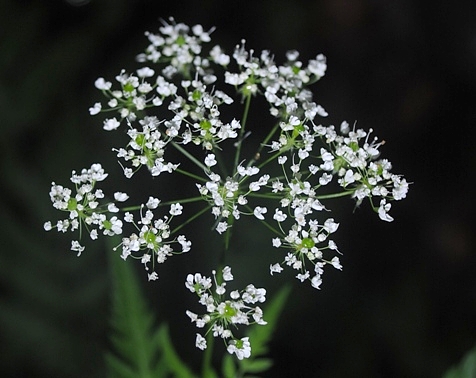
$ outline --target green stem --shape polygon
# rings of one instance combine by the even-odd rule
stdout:
[[[266,226],[266,227],[277,235],[281,236],[282,234],[283,233],[279,231],[272,226],[268,223],[266,221],[262,221],[260,222]]]
[[[317,199],[330,199],[342,197],[348,196],[353,194],[355,192],[351,191],[345,191],[347,192],[334,193],[330,194],[320,195],[316,196]]]
[[[177,232],[182,228],[200,216],[210,209],[210,206],[208,206],[201,210],[196,213],[188,219],[183,223],[171,231],[171,234],[173,234]]]
[[[245,132],[245,128],[249,111],[251,100],[251,94],[249,94],[246,98],[244,112],[243,111],[243,116],[241,122],[240,135],[239,133],[238,143],[236,147],[235,157],[234,164],[234,171],[235,173],[239,162],[241,150],[242,140],[243,137]]]
[[[248,167],[250,166],[260,158],[261,151],[263,150],[263,149],[267,144],[271,138],[272,138],[279,126],[279,123],[276,123],[275,125],[265,138],[261,144],[252,160],[248,163]]]
[[[175,142],[171,142],[172,145],[179,151],[183,154],[190,160],[200,168],[203,170],[207,170],[206,166],[192,155],[181,146]]]
[[[196,197],[188,198],[177,200],[172,200],[165,202],[161,202],[160,201],[159,206],[163,206],[172,204],[177,203],[181,203],[179,204],[186,203],[198,202],[204,199],[203,198],[202,196],[198,196]]]
[[[213,152],[215,153],[217,162],[218,162],[218,166],[222,173],[223,177],[227,177],[228,175],[225,163],[221,149],[216,148]]]
[[[195,179],[202,182],[207,182],[207,179],[204,178],[200,176],[194,174],[187,171],[182,170],[178,168],[175,171],[184,175]]]
[[[211,365],[212,360],[214,341],[213,333],[212,332],[208,332],[206,336],[207,346],[207,347],[204,352],[202,368],[202,377],[207,377],[211,376],[212,368],[212,363]]]
[[[230,217],[228,219],[229,226],[225,233],[225,247],[222,253],[222,257],[220,259],[220,263],[223,264],[224,264],[225,256],[224,256],[227,251],[229,250],[229,246],[232,233],[232,231],[234,220],[235,219],[231,214]]]
[[[274,199],[274,200],[282,198],[282,195],[272,193],[268,193],[266,194],[254,192],[250,192],[248,195],[247,193],[247,197],[261,198],[270,199]]]
[[[164,202],[160,202],[158,206],[164,206],[176,203],[188,203],[197,202],[204,199],[202,198],[204,197],[198,196],[196,197],[188,198],[176,200],[172,200]],[[120,209],[121,212],[133,211],[141,209],[142,205],[137,205],[135,206],[125,207]]]
[[[141,208],[141,205],[135,206],[125,207],[120,209],[121,212],[133,211],[138,210]]]
[[[270,157],[265,161],[258,166],[260,169],[271,161],[272,161],[282,154],[282,152],[280,151],[278,151]]]

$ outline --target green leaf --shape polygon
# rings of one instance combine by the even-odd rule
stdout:
[[[254,325],[248,333],[252,350],[252,356],[257,357],[266,354],[268,350],[267,344],[270,340],[276,328],[279,317],[285,304],[291,290],[291,286],[284,286],[274,297],[264,309],[264,320],[268,321],[266,326],[258,325]]]
[[[108,369],[108,374],[110,378],[113,378],[117,376],[125,378],[134,378],[134,371],[124,362],[113,354],[108,351],[105,355],[106,364],[109,368]]]
[[[444,374],[443,378],[471,378],[476,377],[476,347],[472,347],[474,348],[468,352],[463,358],[458,365],[455,366],[450,369]]]
[[[258,358],[260,359],[243,360],[242,364],[243,366],[243,370],[250,373],[259,373],[268,370],[273,364],[273,363],[272,359],[266,358]]]
[[[110,253],[111,257],[113,295],[112,304],[111,324],[114,334],[110,337],[115,350],[115,354],[106,354],[106,363],[109,376],[120,378],[161,378],[154,368],[159,355],[159,346],[153,335],[154,317],[149,309],[131,264],[119,258],[117,254]],[[111,242],[110,250],[117,243]]]
[[[163,365],[158,367],[161,369],[166,367],[169,372],[172,372],[175,376],[183,378],[192,378],[196,376],[192,372],[187,366],[180,358],[175,349],[170,338],[167,324],[162,324],[159,328],[156,334],[156,340],[162,351]]]
[[[211,368],[203,372],[203,378],[219,378],[215,371]]]
[[[268,344],[272,337],[276,328],[278,321],[291,290],[291,286],[284,286],[263,309],[264,317],[268,324],[264,325],[255,325],[250,328],[248,334],[251,346],[251,355],[249,359],[245,359],[238,361],[239,373],[234,375],[226,375],[226,377],[233,377],[237,376],[242,377],[246,373],[256,373],[266,371],[273,365],[273,360],[266,358],[257,358],[264,355],[268,352]],[[229,362],[223,361],[224,364]]]
[[[226,354],[223,359],[222,364],[222,368],[223,376],[227,378],[235,377],[236,375],[236,366],[233,358],[230,354]]]

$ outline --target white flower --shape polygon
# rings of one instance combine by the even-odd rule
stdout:
[[[273,273],[281,273],[281,272],[283,269],[280,264],[276,263],[277,264],[271,264],[270,267],[270,274],[273,275]]]
[[[334,233],[338,228],[339,224],[335,222],[333,218],[330,218],[326,220],[324,224],[324,229],[329,233]]]
[[[211,279],[208,277],[203,276],[199,273],[195,273],[194,275],[190,274],[187,275],[187,279],[185,285],[191,292],[195,292],[200,295],[207,290],[212,286]]]
[[[220,234],[221,234],[227,230],[228,226],[227,222],[223,221],[224,222],[220,222],[217,224],[216,231]]]
[[[309,271],[307,271],[303,274],[301,274],[301,273],[296,276],[296,278],[300,280],[302,282],[303,282],[309,278],[310,276],[310,275]]]
[[[333,240],[329,240],[328,245],[329,249],[333,250],[337,250],[338,252],[338,248],[336,244]]]
[[[191,241],[187,241],[184,235],[179,235],[181,236],[178,236],[177,240],[182,247],[182,252],[184,253],[190,251],[191,247]]]
[[[115,192],[114,195],[115,200],[119,202],[123,202],[127,200],[129,197],[126,193],[120,192]]]
[[[273,218],[274,219],[278,222],[283,222],[287,217],[288,216],[281,211],[282,210],[276,209]]]
[[[388,214],[389,209],[390,211],[391,205],[390,203],[386,203],[386,199],[382,199],[380,203],[380,206],[378,210],[378,214],[380,218],[381,219],[388,222],[391,222],[395,219]]]
[[[158,276],[156,272],[152,272],[151,274],[148,274],[148,281],[154,281],[158,279]]]
[[[316,275],[311,279],[311,283],[312,287],[317,288],[315,289],[320,289],[320,285],[322,284],[322,280],[320,276],[321,275]]]
[[[401,200],[405,198],[408,191],[408,185],[407,180],[398,176],[393,176],[392,179],[394,182],[394,187],[392,191],[392,194],[395,200]]]
[[[242,176],[252,176],[258,173],[259,172],[259,168],[255,166],[247,167],[246,168],[241,165],[238,165],[237,170],[238,174],[239,174]]]
[[[110,203],[108,206],[108,211],[114,213],[115,213],[119,212],[119,208],[117,208],[117,207],[114,203]]]
[[[90,115],[95,115],[99,113],[101,111],[102,107],[101,103],[98,102],[94,104],[93,107],[90,107],[89,110]]]
[[[104,120],[103,129],[107,131],[111,131],[116,129],[120,126],[120,122],[115,118],[111,118],[113,119],[108,119]]]
[[[196,322],[196,321],[198,317],[198,315],[188,310],[186,310],[186,315],[190,318],[192,322]]]
[[[208,154],[205,159],[205,165],[208,165],[206,166],[211,167],[217,164],[217,162],[214,154]]]
[[[225,281],[229,281],[233,280],[233,276],[231,272],[231,268],[228,266],[227,266],[223,269],[222,274],[223,272],[223,278]]]
[[[226,291],[225,287],[226,285],[226,283],[222,283],[221,285],[217,285],[215,292],[219,295],[223,295]]]
[[[203,336],[198,333],[196,335],[196,347],[202,350],[204,350],[207,348],[207,344],[206,340]]]
[[[254,209],[254,213],[255,217],[261,220],[263,220],[265,219],[263,215],[264,214],[267,212],[267,208],[266,207],[262,207],[258,206]]]
[[[181,215],[182,213],[183,206],[179,203],[175,203],[177,204],[172,204],[169,213],[174,216]]]
[[[317,105],[317,109],[316,109],[318,114],[323,117],[327,117],[328,113],[325,110],[321,105]]]
[[[251,354],[251,346],[249,341],[249,337],[245,337],[240,340],[231,340],[227,348],[228,353],[232,354],[235,353],[238,359],[241,360],[244,358],[249,358]]]
[[[94,229],[90,231],[90,238],[93,240],[97,240],[98,236],[98,233],[96,229]]]
[[[111,82],[105,81],[105,79],[101,77],[95,81],[95,86],[97,89],[104,90],[108,90],[111,88],[112,84]]]
[[[124,221],[130,223],[134,222],[133,221],[133,215],[132,213],[126,212],[124,216]]]
[[[276,237],[277,238],[273,238],[272,241],[273,248],[274,247],[278,248],[280,247],[282,243],[280,239]]]
[[[73,240],[71,243],[71,250],[77,252],[77,253],[78,258],[81,254],[83,250],[84,252],[85,247],[80,245],[78,241]]]
[[[336,255],[331,261],[331,263],[334,267],[335,268],[339,270],[342,270],[342,265],[341,265],[338,257]]]
[[[110,231],[112,231],[112,233],[117,235],[122,234],[122,221],[115,216],[111,218],[110,221],[111,226],[110,227]]]
[[[287,161],[287,156],[279,156],[278,159],[278,164],[282,165],[286,163],[285,162]]]
[[[150,196],[146,204],[146,206],[147,208],[152,210],[157,208],[160,202],[160,200],[156,198]]]
[[[154,70],[148,67],[144,67],[140,69],[136,70],[138,77],[143,77],[141,78],[148,77],[152,77],[154,74]]]
[[[332,175],[327,173],[323,173],[323,174],[319,179],[319,184],[324,186],[325,185],[326,185],[331,181],[333,176]]]

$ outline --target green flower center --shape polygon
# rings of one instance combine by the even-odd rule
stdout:
[[[131,83],[127,83],[123,86],[123,90],[126,92],[132,92],[134,91],[134,87]]]
[[[76,198],[70,198],[68,201],[67,209],[70,211],[76,210],[77,208],[77,202]]]
[[[147,244],[155,244],[157,237],[152,231],[146,231],[143,236],[144,239]]]
[[[135,141],[137,145],[143,147],[144,142],[145,140],[145,136],[142,134],[140,134],[136,136]]]
[[[104,222],[103,220],[103,226],[106,230],[110,230],[112,228],[112,224],[109,220],[105,220]]]
[[[201,96],[201,92],[199,90],[195,90],[192,94],[192,98],[195,102],[196,101],[200,100]]]
[[[179,46],[183,46],[184,45],[186,41],[183,35],[179,35],[176,40],[176,44]]]
[[[307,237],[303,239],[301,243],[301,248],[311,249],[312,248],[315,246],[315,243],[313,239],[308,237]]]
[[[210,121],[205,119],[201,121],[200,120],[200,125],[201,129],[202,129],[207,131],[211,129],[212,125]]]
[[[224,315],[226,318],[230,318],[236,315],[237,314],[237,310],[234,308],[228,303],[226,303],[224,310]]]
[[[358,142],[354,141],[353,141],[349,143],[349,147],[355,152],[359,149],[359,145]]]
[[[300,124],[295,126],[294,125],[293,135],[292,133],[292,138],[296,138],[298,135],[304,131],[305,131],[305,129],[304,125]]]
[[[345,167],[347,163],[343,157],[339,157],[335,159],[334,159],[333,163],[334,167],[334,171],[337,172],[343,167]]]

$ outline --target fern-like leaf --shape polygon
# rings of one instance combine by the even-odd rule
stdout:
[[[195,376],[185,363],[181,360],[174,347],[166,324],[162,324],[159,328],[156,333],[157,344],[160,346],[162,358],[161,359],[161,366],[169,372],[175,377],[188,378],[194,378]]]
[[[459,364],[453,367],[444,374],[443,378],[472,378],[476,377],[476,347],[475,347],[467,353],[460,362]]]
[[[272,337],[276,328],[279,318],[291,290],[291,286],[285,286],[278,292],[264,309],[264,317],[267,322],[266,326],[256,325],[252,326],[247,335],[249,336],[252,352],[250,358],[238,361],[238,366],[235,365],[234,358],[230,355],[226,355],[223,360],[222,369],[223,375],[227,378],[243,377],[248,373],[260,373],[270,369],[273,363],[271,359],[262,357],[268,352],[268,344]],[[249,375],[247,377],[252,378]]]
[[[110,353],[106,354],[106,362],[110,378],[120,378],[159,378],[166,375],[157,374],[156,367],[159,356],[159,346],[154,336],[154,317],[147,305],[132,266],[129,262],[125,262],[116,255],[110,258],[112,270],[112,284],[113,288],[112,303],[111,326],[114,333],[111,340],[115,350],[115,354]]]

